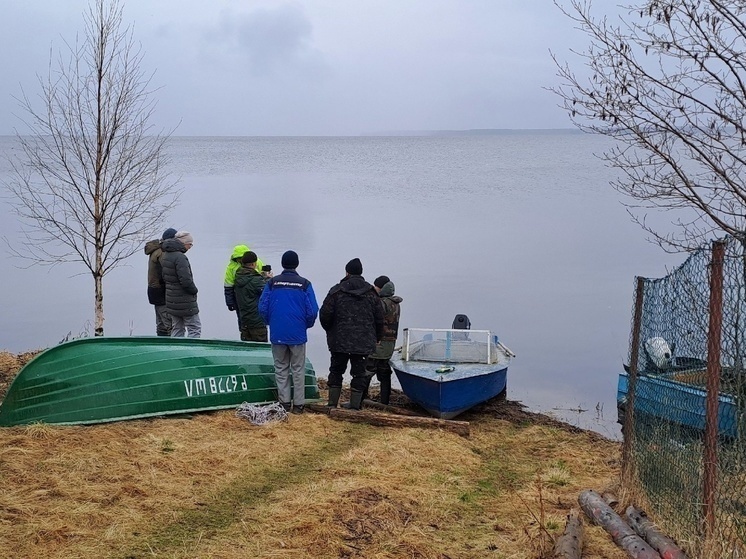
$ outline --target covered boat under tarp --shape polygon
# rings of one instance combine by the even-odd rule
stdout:
[[[266,403],[277,401],[271,344],[239,341],[160,337],[94,337],[70,341],[48,349],[29,362],[17,375],[0,407],[0,427],[40,422],[55,424],[89,424],[236,407],[243,402]],[[307,359],[305,374],[305,399],[317,399],[319,395],[314,368]]]

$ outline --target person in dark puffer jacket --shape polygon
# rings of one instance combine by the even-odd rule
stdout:
[[[350,402],[347,407],[360,410],[364,392],[368,384],[365,368],[365,358],[374,352],[383,334],[384,321],[383,308],[379,297],[373,287],[362,276],[363,268],[360,260],[356,258],[347,263],[345,268],[346,276],[338,284],[331,288],[322,305],[319,315],[320,322],[327,334],[327,342],[331,357],[328,380],[329,392],[329,407],[336,407],[341,393],[343,376],[349,360],[352,378]]]
[[[169,228],[164,231],[161,239],[155,239],[147,242],[144,248],[144,252],[148,257],[148,287],[147,292],[149,303],[154,306],[156,321],[156,335],[161,336],[170,336],[171,332],[171,318],[167,311],[165,297],[165,287],[160,260],[163,253],[161,246],[162,241],[173,237],[177,233],[176,229]]]
[[[194,282],[191,267],[186,253],[193,245],[194,239],[188,231],[178,231],[174,238],[163,241],[162,246],[163,254],[161,258],[161,263],[166,290],[166,307],[172,318],[171,337],[183,337],[186,333],[189,338],[199,338],[201,334],[201,325],[197,300],[198,290]]]

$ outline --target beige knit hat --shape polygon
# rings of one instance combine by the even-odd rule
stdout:
[[[176,233],[175,238],[182,242],[184,245],[189,244],[194,244],[194,240],[192,234],[187,231],[180,231]]]

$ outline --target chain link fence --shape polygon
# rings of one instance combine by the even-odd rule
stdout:
[[[619,379],[618,406],[624,434],[623,478],[643,491],[655,516],[665,520],[665,527],[694,557],[746,557],[746,399],[746,243],[729,237],[693,253],[683,264],[664,278],[656,279],[637,278],[629,362]]]

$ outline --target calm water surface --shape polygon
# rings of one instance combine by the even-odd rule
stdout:
[[[329,288],[343,276],[346,261],[359,256],[369,282],[382,273],[392,278],[403,301],[401,327],[449,327],[455,313],[466,313],[476,329],[492,329],[518,355],[509,369],[508,398],[610,436],[618,436],[615,405],[616,377],[627,354],[634,276],[659,277],[684,257],[668,255],[646,241],[643,232],[631,223],[617,193],[607,185],[613,173],[592,155],[604,149],[605,139],[569,132],[445,137],[246,138],[175,138],[170,145],[174,173],[181,176],[182,200],[151,236],[155,238],[168,226],[192,231],[196,244],[189,254],[198,288],[204,337],[239,338],[234,317],[224,306],[222,284],[225,265],[234,244],[246,243],[277,270],[284,250],[295,249],[300,256],[299,272],[312,280],[320,303]],[[43,269],[5,255],[0,262],[0,348],[16,351],[48,346],[90,328],[93,318],[93,284],[80,265],[65,264]],[[153,311],[146,298],[146,257],[139,253],[105,279],[106,335],[154,334]],[[310,332],[308,354],[320,377],[326,376],[328,358],[323,331],[318,324]],[[12,243],[19,227],[5,201],[1,201],[0,234]],[[6,156],[16,148],[12,138],[0,138],[0,180],[8,179]]]

